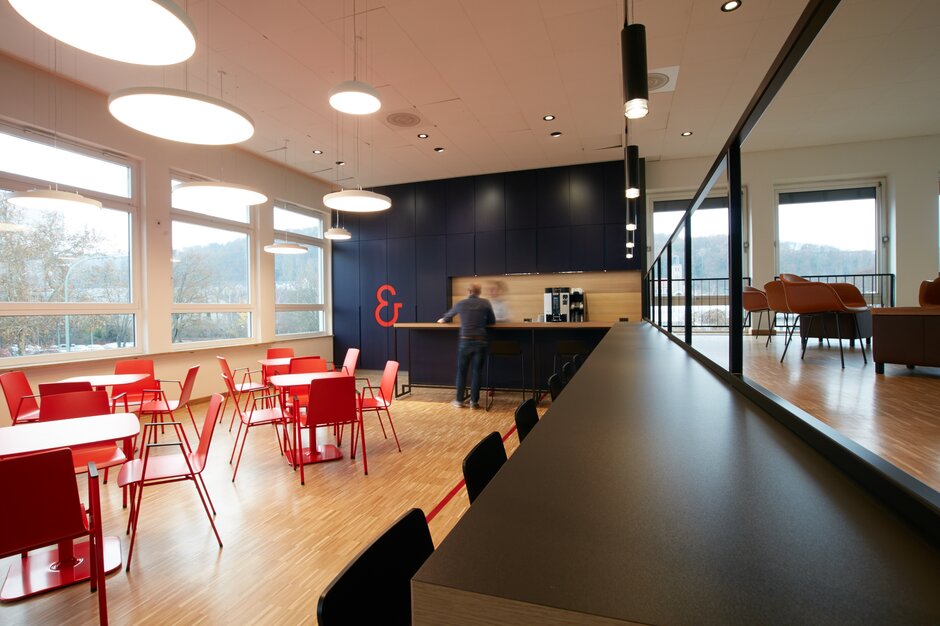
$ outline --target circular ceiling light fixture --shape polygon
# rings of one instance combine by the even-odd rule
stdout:
[[[685,131],[680,134],[682,137],[686,137],[694,135],[692,131]]]
[[[434,150],[435,152],[440,153],[441,153],[445,151],[445,148],[441,147],[435,147]]]
[[[635,223],[631,222],[627,224],[626,225],[626,230],[629,231],[633,231],[637,230],[637,226]]]
[[[351,233],[347,229],[338,226],[334,226],[327,230],[324,235],[325,239],[336,240],[347,240],[351,239]]]
[[[190,58],[196,50],[195,26],[186,13],[172,1],[166,0],[10,0],[11,6],[25,19],[40,30],[60,41],[91,54],[128,63],[153,66],[177,64]]]
[[[339,160],[335,162],[336,167],[337,166],[341,166],[345,165],[345,161]]]
[[[313,154],[318,155],[322,155],[323,153],[323,151],[319,149],[314,149],[313,152]]]
[[[556,116],[552,115],[553,114],[549,114],[544,116],[541,118],[545,121],[551,121],[556,119]]]
[[[420,133],[416,136],[420,139],[425,139],[429,138],[429,135],[426,133]]]
[[[109,96],[109,110],[114,117],[131,128],[150,135],[179,142],[203,145],[224,145],[240,143],[250,138],[254,132],[253,122],[247,114],[222,100],[182,90],[156,87],[137,87],[117,91]]]
[[[556,138],[562,136],[562,133],[559,131],[555,131],[551,133],[550,134],[551,137]]]
[[[14,193],[5,198],[7,202],[20,208],[36,210],[72,210],[81,208],[86,209],[90,207],[101,209],[103,204],[99,201],[87,198],[77,193],[46,189],[38,189]]]
[[[723,2],[720,8],[722,12],[731,12],[736,10],[741,7],[743,3],[742,0],[728,0]]]
[[[374,113],[382,107],[378,92],[371,86],[360,80],[343,81],[329,92],[329,104],[339,112],[355,115],[362,115]]]
[[[183,183],[175,187],[172,192],[172,205],[177,208],[188,210],[200,210],[208,205],[224,207],[241,207],[262,204],[268,200],[266,195],[250,187],[231,183],[198,181]]]
[[[383,211],[391,208],[391,201],[388,196],[360,189],[350,189],[326,194],[323,198],[323,202],[326,207],[339,211],[362,213]]]
[[[626,243],[626,247],[629,249],[630,249],[634,248],[635,244],[633,243],[635,242],[629,241]]]
[[[264,251],[273,254],[289,254],[294,255],[307,253],[308,249],[304,246],[296,243],[286,242],[280,242],[276,243],[270,244],[264,246]]]
[[[628,259],[632,259],[634,255],[633,254],[632,252],[628,252],[626,255],[627,260]]]

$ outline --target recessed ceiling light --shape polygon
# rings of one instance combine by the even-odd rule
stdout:
[[[557,118],[553,115],[549,114],[550,115],[546,115],[541,118],[545,121],[551,121]]]
[[[681,136],[686,137],[693,135],[693,132],[691,131],[685,131],[681,133]]]
[[[433,151],[440,153],[444,152],[445,148],[441,147],[437,147],[433,149],[435,150]]]
[[[731,12],[741,7],[742,3],[742,0],[728,0],[723,2],[721,6],[721,12]]]
[[[554,138],[560,137],[563,134],[559,131],[555,131],[551,133],[550,132],[550,136]]]
[[[335,162],[335,165],[340,166],[341,166],[345,165],[345,161],[342,161],[340,160]]]
[[[420,133],[416,136],[419,138],[422,139],[426,139],[430,136],[426,133]]]
[[[323,153],[323,151],[318,149],[314,149],[316,150],[313,150],[313,154],[318,155],[324,154]]]

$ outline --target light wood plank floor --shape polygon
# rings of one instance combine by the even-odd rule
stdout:
[[[218,512],[216,522],[225,547],[219,550],[192,484],[185,482],[146,489],[132,570],[113,573],[106,582],[112,624],[313,624],[319,593],[360,549],[407,509],[418,506],[427,513],[460,481],[462,459],[472,446],[494,429],[504,434],[513,426],[513,411],[520,401],[519,393],[498,392],[492,411],[451,408],[452,390],[417,389],[410,397],[396,400],[391,408],[403,450],[399,454],[392,439],[385,440],[374,416],[365,416],[370,475],[363,476],[361,458],[309,466],[305,487],[279,454],[271,428],[252,429],[236,483],[232,484],[229,459],[235,434],[227,432],[228,418],[216,430],[204,476]],[[0,607],[0,624],[97,624],[96,597],[82,584]],[[125,560],[128,541],[123,532],[127,518],[115,480],[103,487],[104,533],[122,537]],[[469,507],[463,488],[430,524],[433,540],[438,544]],[[514,434],[506,441],[507,453],[513,453],[518,441]],[[11,559],[0,560],[0,571],[4,576]],[[195,406],[198,423],[206,405]]]
[[[845,341],[845,369],[841,369],[838,345],[834,340],[831,346],[810,341],[804,359],[800,359],[799,341],[795,337],[783,363],[779,363],[784,347],[782,336],[774,337],[769,347],[765,348],[766,337],[744,337],[744,375],[816,417],[936,490],[940,492],[940,368],[918,367],[909,371],[905,366],[885,364],[885,375],[876,375],[870,348],[867,348],[868,364],[864,363],[858,344],[853,350]],[[694,334],[693,346],[721,363],[727,363],[727,336]]]

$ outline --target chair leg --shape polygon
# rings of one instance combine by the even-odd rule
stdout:
[[[212,511],[212,515],[217,515],[214,505],[209,495],[209,493],[204,481],[200,472],[197,476],[201,484],[207,500]]]
[[[817,315],[811,315],[810,318],[809,325],[807,329],[807,338],[812,335],[812,331]],[[808,340],[801,337],[802,349],[801,355],[801,359],[804,358]]]
[[[230,456],[230,466],[234,459],[236,450],[238,446],[239,437],[240,437],[243,426],[243,423],[240,419],[239,426],[236,432],[236,435],[234,440],[233,449]]]
[[[136,504],[132,504],[131,529],[131,538],[128,550],[127,565],[124,571],[129,572],[131,566],[133,550],[136,539],[139,518],[139,514],[142,503],[142,497],[144,482],[142,479],[136,487],[137,493]]]
[[[765,348],[768,347],[774,332],[776,326],[776,322],[777,312],[769,312],[767,316],[773,320],[768,322],[768,335],[767,339],[765,343]]]
[[[218,423],[221,424],[223,420],[224,416],[225,409],[227,408],[228,399],[230,394],[226,393],[224,395],[223,404],[219,412],[219,416]]]
[[[867,365],[867,357],[865,348],[865,344],[861,337],[860,328],[857,315],[853,314],[852,315],[855,327],[855,334],[859,341],[859,345],[862,352],[865,365]]]
[[[187,402],[185,406],[189,414],[195,432],[198,438],[201,434],[201,433],[195,421],[194,416]]]
[[[245,428],[245,432],[242,441],[241,446],[239,450],[238,457],[233,474],[232,482],[234,483],[237,475],[238,470],[247,438],[250,432],[250,426]],[[234,454],[234,448],[233,451]]]
[[[385,411],[392,430],[395,441],[398,448],[399,452],[401,452],[400,444],[394,426],[390,413],[386,407]],[[381,422],[381,417],[380,420]]]
[[[206,497],[208,497],[208,492],[203,496],[202,490],[199,485],[199,481],[193,479],[193,483],[196,488],[198,494],[203,505],[211,526],[216,537],[220,548],[223,547],[223,544],[213,520],[213,516],[210,512],[208,505],[207,507]],[[191,466],[189,471],[192,471]]]
[[[360,412],[359,421],[359,437],[361,438],[362,448],[362,454],[364,469],[364,474],[368,476],[368,467],[367,458],[365,437],[362,416]]]
[[[788,331],[783,354],[781,357],[780,362],[782,363],[786,355],[789,346],[792,340],[793,334],[795,331],[796,325],[800,318],[799,314],[793,323],[792,328],[787,324],[788,328],[787,329]]]

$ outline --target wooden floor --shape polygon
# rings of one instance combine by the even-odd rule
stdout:
[[[858,343],[853,350],[845,341],[845,369],[841,369],[838,345],[833,340],[831,347],[811,340],[801,361],[798,340],[792,343],[784,361],[780,363],[784,343],[781,337],[775,337],[769,347],[765,347],[766,337],[744,337],[744,375],[816,417],[936,490],[940,492],[940,368],[918,367],[909,371],[905,366],[885,364],[885,375],[876,375],[871,350],[867,348],[868,364],[864,363]],[[695,334],[692,345],[720,363],[727,363],[727,336]]]
[[[462,459],[472,446],[494,429],[504,434],[513,426],[513,411],[520,401],[519,393],[499,392],[490,411],[451,408],[452,390],[416,389],[410,398],[396,400],[391,409],[403,450],[399,454],[392,439],[385,440],[374,416],[365,417],[370,475],[364,477],[360,458],[309,466],[305,487],[279,454],[272,429],[255,428],[249,439],[236,484],[232,485],[229,461],[234,435],[227,430],[228,416],[215,433],[204,476],[218,512],[216,522],[225,547],[220,550],[191,483],[158,486],[145,491],[132,571],[113,573],[106,581],[111,624],[314,624],[318,595],[354,554],[407,509],[418,506],[427,513],[460,481]],[[0,624],[92,624],[97,622],[96,598],[84,584],[0,606]],[[121,536],[126,561],[127,538],[123,533],[127,518],[115,480],[102,489],[105,534]],[[437,545],[469,507],[463,488],[430,524]],[[505,441],[510,455],[519,441],[514,434]],[[4,576],[11,559],[0,560],[0,571]],[[204,403],[196,407],[197,423],[204,410]]]

